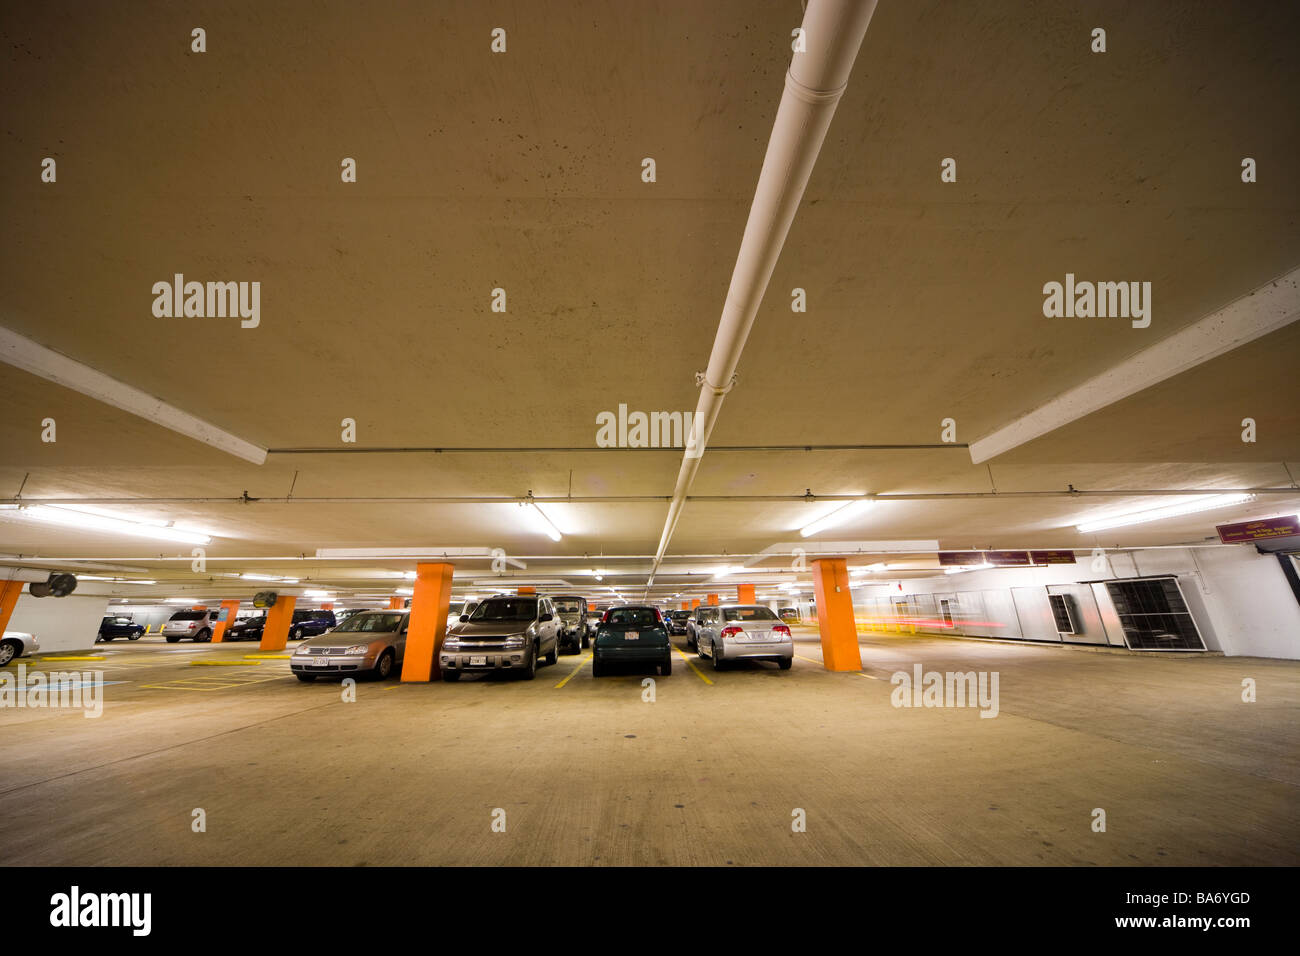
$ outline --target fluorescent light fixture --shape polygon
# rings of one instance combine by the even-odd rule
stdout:
[[[74,509],[59,505],[27,505],[15,512],[15,516],[85,531],[110,533],[138,537],[153,538],[183,543],[202,545],[209,544],[212,539],[208,535],[192,531],[185,531],[159,524],[155,521],[140,521]]]
[[[401,596],[413,596],[413,589],[407,588],[395,588],[395,594]]]
[[[956,574],[971,571],[993,569],[994,565],[990,563],[981,563],[981,564],[952,567],[944,569],[946,574]]]
[[[164,402],[134,387],[5,328],[0,328],[0,360],[24,371],[60,385],[258,465],[265,463],[267,450]]]
[[[298,584],[300,579],[275,576],[255,573],[244,573],[239,575],[240,578],[245,580],[269,582],[283,584]]]
[[[1255,496],[1251,494],[1207,495],[1184,499],[1176,504],[1122,514],[1093,520],[1078,524],[1076,529],[1081,533],[1089,533],[1207,511],[1244,503],[1254,500]]]
[[[562,540],[563,535],[555,524],[535,502],[530,501],[523,503],[540,517],[539,530],[556,542]]]
[[[304,597],[327,598],[332,596],[331,592],[325,590],[311,589],[305,589],[302,593]]]
[[[874,503],[874,499],[860,499],[846,504],[833,510],[800,529],[800,536],[808,537],[828,528],[842,524],[858,514]]]

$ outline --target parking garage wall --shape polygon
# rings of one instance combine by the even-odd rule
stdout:
[[[108,600],[107,596],[85,595],[73,595],[61,598],[37,598],[25,593],[19,597],[7,629],[36,634],[41,653],[87,649],[93,647],[103,617],[107,612]]]
[[[979,571],[902,581],[902,587],[855,589],[855,605],[861,626],[898,626],[970,636],[1061,642],[1053,621],[1048,596],[1053,593],[1071,594],[1080,613],[1079,633],[1068,638],[1073,643],[1126,646],[1105,587],[1106,581],[1167,575],[1175,578],[1206,648],[1229,655],[1300,659],[1300,607],[1276,559],[1245,547],[1195,549],[1156,549],[1109,554],[1110,574],[1094,574],[1088,559],[1078,564]],[[947,616],[942,603],[946,598],[952,601]]]

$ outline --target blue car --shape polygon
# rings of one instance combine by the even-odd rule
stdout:
[[[673,651],[668,632],[668,627],[659,609],[652,606],[622,605],[608,609],[598,625],[595,638],[592,669],[594,678],[604,676],[611,665],[624,663],[656,668],[665,677],[671,673]]]
[[[104,616],[96,638],[96,643],[105,642],[110,642],[119,637],[133,641],[138,640],[145,630],[144,626],[135,623],[128,618]]]

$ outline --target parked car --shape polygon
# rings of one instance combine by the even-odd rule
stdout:
[[[38,651],[40,645],[34,634],[28,632],[12,631],[5,630],[0,641],[0,666],[4,666],[14,660]]]
[[[801,620],[798,609],[793,607],[783,607],[778,610],[778,614],[781,620],[789,624],[798,624]]]
[[[666,618],[670,634],[678,634],[685,635],[687,632],[687,622],[690,618],[691,614],[689,610],[673,610]]]
[[[590,645],[590,637],[586,622],[588,607],[584,597],[573,595],[555,595],[550,598],[555,608],[560,624],[559,637],[561,645],[576,654]]]
[[[207,642],[211,640],[213,629],[217,619],[218,611],[211,609],[188,609],[173,613],[168,621],[163,624],[161,632],[168,643],[175,643],[183,639],[190,639],[196,642]]]
[[[456,681],[466,671],[515,671],[526,679],[534,679],[539,658],[544,657],[547,664],[555,664],[558,659],[560,623],[550,599],[539,596],[503,596],[484,599],[471,614],[464,615],[446,636],[438,657],[443,680]]]
[[[736,605],[711,606],[708,614],[702,616],[696,631],[697,652],[701,658],[710,657],[715,670],[722,670],[725,662],[740,659],[765,659],[775,661],[781,669],[790,669],[793,658],[793,641],[790,629],[770,608],[758,605]]]
[[[289,638],[295,640],[321,635],[338,624],[332,610],[294,610],[289,629]],[[266,622],[266,615],[236,621],[223,636],[223,640],[233,641],[250,640],[261,640]]]
[[[465,601],[458,607],[453,606],[449,612],[446,624],[448,631],[459,622],[462,615],[467,615],[472,614],[477,607],[478,602],[474,601]]]
[[[300,681],[311,682],[322,676],[346,677],[366,676],[379,680],[387,679],[403,661],[409,618],[409,609],[363,611],[351,616],[328,633],[308,638],[295,648],[290,658],[290,669]]]
[[[660,610],[651,606],[628,605],[611,608],[603,617],[595,638],[592,670],[594,678],[604,676],[611,663],[635,663],[657,667],[660,674],[666,676],[671,675],[672,649],[666,623]]]
[[[102,620],[95,642],[110,642],[117,638],[122,637],[132,641],[138,640],[145,630],[144,626],[136,623],[125,617],[104,616]]]
[[[716,614],[716,606],[710,605],[702,605],[690,611],[686,624],[687,647],[692,650],[698,651],[698,634],[702,625],[709,622]]]
[[[589,638],[594,639],[600,621],[603,617],[603,611],[589,608],[587,615],[587,627]]]

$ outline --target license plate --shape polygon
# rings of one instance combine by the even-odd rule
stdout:
[[[486,666],[487,660],[486,656],[471,656],[469,659],[470,666]]]
[[[310,662],[313,666],[320,667],[324,667],[329,666],[329,660],[322,658],[320,659],[315,659]]]
[[[629,631],[624,633],[625,640],[635,640],[639,639],[639,632],[635,631]]]

